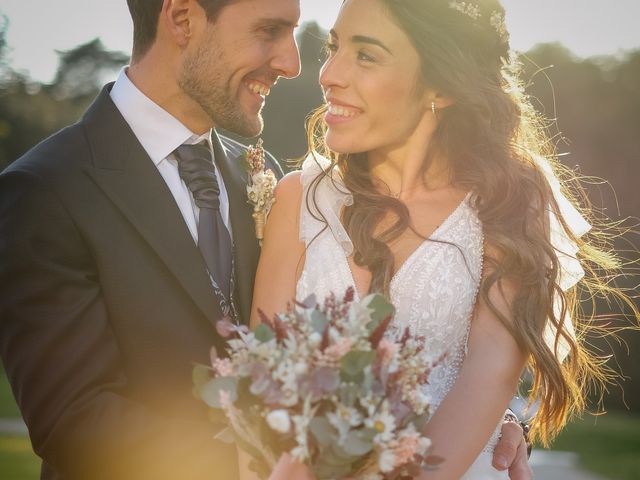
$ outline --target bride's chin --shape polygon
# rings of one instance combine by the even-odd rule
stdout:
[[[351,139],[340,138],[340,139],[328,135],[325,140],[328,148],[333,152],[339,154],[354,154],[361,153],[363,150],[356,148],[358,147],[357,142],[355,142]]]

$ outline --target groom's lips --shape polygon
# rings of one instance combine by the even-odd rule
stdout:
[[[265,103],[265,98],[269,95],[273,84],[268,84],[264,82],[253,79],[246,79],[244,84],[248,91],[254,98],[257,104],[261,106]]]

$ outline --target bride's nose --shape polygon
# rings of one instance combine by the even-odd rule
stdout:
[[[325,92],[332,88],[345,88],[348,84],[348,78],[350,70],[349,65],[344,60],[344,56],[340,55],[340,51],[327,59],[320,70],[320,84]]]

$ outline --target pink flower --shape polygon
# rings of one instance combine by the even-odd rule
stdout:
[[[397,468],[411,462],[418,452],[420,445],[420,436],[416,433],[400,437],[398,446],[394,448],[395,462],[395,467]]]
[[[386,365],[390,364],[393,358],[396,354],[398,350],[398,345],[395,343],[383,338],[378,345],[377,352],[379,360],[382,365]]]
[[[231,362],[228,358],[220,359],[222,358],[216,358],[213,362],[213,368],[216,373],[220,376],[224,377],[228,377],[233,376],[234,371],[233,370],[233,366]]]
[[[219,395],[219,399],[221,407],[225,410],[229,409],[231,407],[232,403],[230,398],[230,394],[226,391],[224,390],[220,390]]]
[[[351,339],[347,338],[342,338],[335,344],[330,346],[324,351],[325,357],[328,361],[338,361],[351,350],[352,343]]]

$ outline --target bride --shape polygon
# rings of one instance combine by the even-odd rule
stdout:
[[[277,201],[269,218],[254,294],[254,322],[258,307],[268,314],[284,310],[289,301],[315,293],[320,297],[354,286],[360,297],[374,291],[386,294],[397,308],[396,328],[410,327],[424,336],[433,355],[447,354],[445,361],[432,374],[426,389],[436,410],[425,431],[433,441],[433,453],[445,460],[435,471],[424,474],[424,479],[496,479],[509,477],[491,466],[491,458],[505,411],[526,365],[533,374],[532,396],[541,402],[532,427],[531,436],[545,444],[562,428],[569,414],[584,407],[582,383],[585,371],[597,371],[594,361],[574,337],[569,317],[574,293],[569,290],[584,273],[575,254],[585,243],[580,237],[589,227],[565,197],[553,171],[558,168],[532,108],[521,91],[504,24],[504,11],[497,0],[463,2],[444,0],[345,0],[327,43],[328,56],[319,78],[327,104],[311,118],[309,129],[310,152],[301,169],[284,178],[277,189]],[[594,250],[581,249],[581,259],[595,260],[586,253]]]

